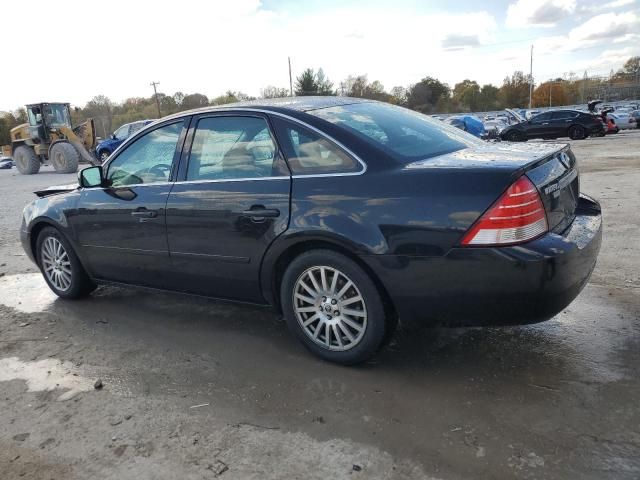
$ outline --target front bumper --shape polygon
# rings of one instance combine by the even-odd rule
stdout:
[[[550,319],[572,302],[586,284],[595,266],[601,243],[602,229],[600,204],[588,197],[581,194],[573,223],[562,234],[550,233],[522,245],[506,247],[473,247],[453,248],[443,257],[369,256],[363,258],[374,271],[387,291],[402,322],[420,322],[432,325],[464,326],[477,325],[508,325],[534,323]]]

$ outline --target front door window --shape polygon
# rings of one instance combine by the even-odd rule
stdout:
[[[183,120],[153,130],[139,138],[129,145],[109,164],[106,177],[111,187],[164,182],[168,181],[177,145],[183,126]]]

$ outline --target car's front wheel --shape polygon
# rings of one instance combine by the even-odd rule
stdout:
[[[368,359],[381,347],[388,326],[384,306],[377,287],[367,273],[355,262],[342,254],[329,250],[315,250],[300,255],[290,264],[283,277],[281,288],[281,302],[286,321],[289,327],[308,349],[323,359],[340,364],[356,364]]]
[[[516,130],[507,133],[507,141],[516,142],[521,142],[526,141],[526,138],[524,134]]]
[[[39,233],[36,244],[38,264],[48,285],[55,294],[62,298],[73,299],[85,296],[92,292],[96,287],[85,271],[70,244],[55,227],[46,227]]]
[[[107,150],[101,150],[99,154],[99,158],[101,162],[103,162],[107,160],[110,154],[111,153]]]

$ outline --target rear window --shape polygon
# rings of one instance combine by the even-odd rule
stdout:
[[[366,102],[332,107],[306,112],[346,129],[382,149],[392,157],[404,163],[425,159],[463,149],[472,145],[482,144],[482,141],[460,130],[416,112],[387,104]]]

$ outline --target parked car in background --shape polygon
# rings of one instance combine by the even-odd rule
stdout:
[[[13,160],[9,157],[0,157],[0,169],[11,169],[14,165]]]
[[[599,203],[581,193],[576,159],[568,145],[487,143],[428,116],[384,103],[341,97],[298,97],[203,108],[166,117],[129,138],[103,165],[81,170],[78,185],[42,193],[23,210],[21,243],[54,293],[68,300],[88,295],[99,282],[123,283],[273,306],[282,312],[289,328],[309,350],[329,361],[351,364],[368,360],[391,335],[398,320],[429,325],[496,325],[544,321],[561,311],[582,291],[594,267],[601,243],[601,215]]]
[[[630,117],[630,121],[634,123],[635,123],[636,127],[634,128],[640,128],[640,110],[635,110],[631,112]]]
[[[631,119],[630,114],[624,113],[620,113],[620,110],[616,110],[615,112],[607,114],[608,118],[611,118],[615,123],[617,127],[621,130],[633,129],[637,128],[635,121]]]
[[[105,161],[125,140],[138,131],[155,120],[149,119],[125,124],[118,128],[109,138],[102,141],[95,148],[96,155],[101,161]]]
[[[605,120],[602,121],[606,121],[606,133],[609,134],[614,134],[619,133],[620,129],[616,124],[614,120],[607,115]]]
[[[486,138],[491,139],[495,139],[500,137],[500,133],[508,126],[507,120],[503,118],[490,118],[483,122],[485,130]]]
[[[537,115],[541,113],[541,111],[539,110],[527,110],[524,116],[525,119],[528,120]]]
[[[453,126],[469,133],[479,138],[484,137],[486,132],[482,121],[477,117],[473,115],[454,115],[456,116],[451,116],[445,119],[445,123]]]
[[[503,130],[500,135],[503,140],[512,141],[525,141],[536,138],[547,139],[555,139],[561,137],[568,137],[575,140],[583,139],[593,135],[600,135],[604,134],[605,130],[604,124],[600,118],[590,113],[574,110],[565,109],[545,112],[535,116],[528,120],[508,127]]]

